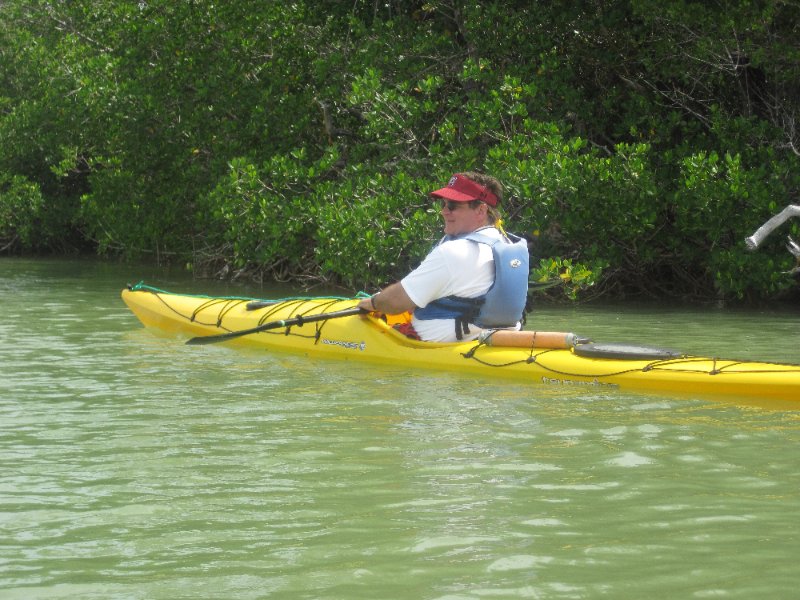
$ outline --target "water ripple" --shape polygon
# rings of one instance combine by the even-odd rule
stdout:
[[[409,373],[406,369],[308,361],[303,358],[212,346],[199,349],[144,331],[118,301],[118,273],[67,278],[61,263],[52,273],[40,266],[27,276],[0,277],[7,319],[0,325],[0,424],[0,596],[4,599],[357,598],[619,598],[792,597],[799,582],[794,558],[800,550],[800,474],[796,467],[800,438],[799,414],[664,397],[547,389],[445,374]],[[764,330],[764,320],[739,318],[735,332]],[[651,319],[635,325],[653,332]]]

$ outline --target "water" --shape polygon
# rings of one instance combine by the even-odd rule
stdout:
[[[298,357],[214,346],[193,347],[143,329],[118,298],[122,285],[139,280],[178,291],[271,296],[263,290],[190,280],[181,273],[92,262],[0,260],[0,370],[0,599],[171,599],[182,598],[379,599],[796,598],[800,577],[796,564],[800,548],[800,412],[701,399],[552,388],[338,362],[310,362]],[[780,360],[796,359],[800,317],[796,311],[708,311],[578,307],[541,309],[536,317],[550,329],[573,329],[602,341],[649,342],[707,354]]]

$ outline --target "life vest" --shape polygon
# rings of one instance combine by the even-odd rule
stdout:
[[[459,340],[463,338],[463,333],[468,333],[467,323],[473,323],[482,328],[495,328],[512,327],[522,319],[527,298],[529,270],[529,255],[526,239],[507,233],[505,238],[494,238],[475,232],[460,236],[444,238],[441,243],[455,239],[465,239],[478,243],[489,245],[492,251],[495,268],[494,283],[484,295],[474,298],[450,296],[434,300],[424,307],[414,310],[414,316],[420,320],[443,319],[456,319],[456,336]]]

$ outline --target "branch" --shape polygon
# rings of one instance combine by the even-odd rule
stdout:
[[[76,30],[74,26],[57,16],[52,5],[48,4],[46,7],[47,16],[63,30],[70,33],[107,53],[112,53],[113,49],[88,36]]]

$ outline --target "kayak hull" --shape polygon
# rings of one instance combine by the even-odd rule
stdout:
[[[314,357],[349,360],[416,368],[444,370],[563,387],[648,391],[704,397],[731,397],[800,402],[800,365],[728,360],[691,356],[652,360],[617,358],[594,358],[579,356],[570,349],[527,348],[492,346],[477,342],[437,343],[415,341],[399,333],[383,320],[372,315],[353,315],[263,331],[235,338],[224,343],[283,351]],[[122,291],[122,300],[145,326],[174,334],[189,336],[210,336],[249,329],[276,321],[336,312],[355,307],[357,300],[333,298],[293,299],[273,303],[259,302],[255,309],[250,310],[251,300],[175,294],[140,285]]]

